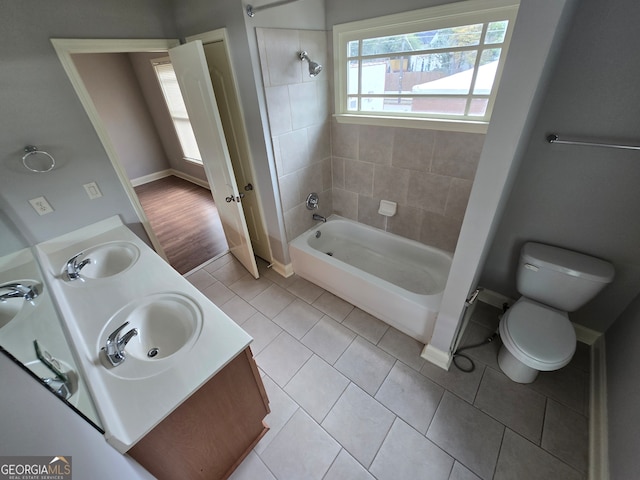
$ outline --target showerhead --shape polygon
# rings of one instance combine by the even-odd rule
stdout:
[[[299,52],[299,57],[301,61],[307,61],[309,65],[309,76],[314,77],[318,75],[322,70],[323,66],[315,62],[310,59],[306,51]]]

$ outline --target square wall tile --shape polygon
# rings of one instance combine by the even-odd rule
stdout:
[[[354,193],[371,196],[373,192],[374,170],[374,165],[369,163],[355,160],[344,159],[344,189]]]
[[[396,168],[384,165],[375,165],[374,172],[373,197],[391,201],[401,204],[407,204],[407,200],[410,178],[415,173],[409,170]]]
[[[300,41],[298,30],[280,29],[262,29],[262,37],[264,41],[264,49],[267,59],[267,68],[269,83],[272,86],[289,84],[302,82],[302,73],[301,62],[296,53],[299,49]]]
[[[392,161],[392,165],[395,167],[427,172],[430,171],[435,139],[435,131],[406,128],[395,128],[393,144]]]
[[[270,131],[272,136],[278,136],[292,131],[292,116],[290,104],[289,90],[285,84],[280,86],[270,87],[265,88],[265,93],[267,105]]]
[[[484,142],[485,135],[469,133],[457,132],[437,131],[435,140],[434,155],[432,166],[432,173],[456,177],[469,180],[473,180]]]
[[[394,129],[387,127],[361,125],[359,132],[359,150],[358,159],[365,162],[383,165],[391,165],[393,147]]]
[[[339,157],[347,159],[358,159],[359,137],[359,125],[341,124],[334,119],[332,119],[332,155],[335,157]]]

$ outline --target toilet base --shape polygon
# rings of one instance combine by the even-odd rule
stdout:
[[[515,382],[524,384],[533,382],[537,378],[539,371],[526,365],[512,355],[507,348],[503,345],[500,349],[498,356],[498,364],[505,375]]]

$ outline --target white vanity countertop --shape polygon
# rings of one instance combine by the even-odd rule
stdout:
[[[63,316],[68,335],[77,353],[79,363],[90,389],[103,424],[107,441],[123,454],[249,345],[252,338],[215,305],[169,265],[122,223],[117,216],[103,221],[38,245],[37,250],[48,282]],[[194,344],[163,360],[166,367],[155,375],[137,379],[125,378],[135,363],[128,358],[120,365],[108,369],[99,358],[99,351],[102,344],[101,334],[107,322],[124,306],[130,302],[160,293],[184,295],[198,305],[202,314],[202,329]],[[107,278],[68,281],[60,274],[68,259],[81,251],[100,244],[115,241],[125,241],[135,245],[141,251],[138,260],[127,270]]]

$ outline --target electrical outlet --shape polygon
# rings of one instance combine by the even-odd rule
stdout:
[[[97,182],[91,182],[87,184],[84,184],[83,186],[86,192],[89,197],[89,199],[94,199],[102,197],[102,194],[99,188],[96,183]]]
[[[41,216],[53,212],[54,210],[45,198],[44,196],[40,197],[29,200],[30,203],[36,212]]]

